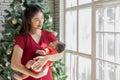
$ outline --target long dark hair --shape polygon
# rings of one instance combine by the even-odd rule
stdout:
[[[31,28],[30,21],[31,23],[31,20],[36,13],[39,12],[43,13],[42,8],[40,6],[36,5],[29,5],[29,7],[28,5],[24,11],[23,10],[22,18],[22,22],[21,27],[19,33],[20,34],[24,34],[29,32]],[[44,15],[43,14],[43,16],[44,16]]]

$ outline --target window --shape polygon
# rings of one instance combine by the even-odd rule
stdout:
[[[67,49],[76,51],[77,49],[77,45],[76,47],[77,43],[76,41],[77,37],[76,35],[77,35],[76,31],[77,33],[77,24],[76,26],[77,22],[77,18],[76,11],[74,10],[72,11],[70,11],[66,12],[66,25],[65,29],[66,31],[65,32],[66,36],[66,40],[67,46],[66,44],[67,48]]]
[[[119,70],[120,64],[120,38],[119,40],[120,32],[120,6],[118,5],[111,5],[113,4],[110,5],[105,7],[101,7],[97,8],[96,13],[96,58],[97,63],[96,65],[97,67],[96,70],[97,68],[96,72],[97,70],[97,75],[96,79],[99,80],[120,80],[120,68]]]
[[[61,32],[64,37],[64,38],[66,45],[65,58],[65,62],[66,68],[65,66],[66,73],[68,76],[68,80],[120,80],[120,25],[120,1],[118,0],[63,0],[65,4],[64,10],[65,12],[64,14],[65,18],[63,19],[65,23],[64,24],[65,28],[63,28]]]
[[[78,12],[79,17],[78,20],[79,18],[78,32],[78,36],[79,34],[78,38],[79,42],[78,40],[79,46],[78,44],[79,50],[79,52],[81,52],[85,54],[91,54],[91,7],[86,7],[88,8],[79,9],[79,14]]]

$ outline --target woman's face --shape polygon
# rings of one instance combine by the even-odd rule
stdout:
[[[44,18],[43,13],[39,11],[39,12],[35,14],[31,20],[31,29],[42,29],[43,24],[44,20]]]

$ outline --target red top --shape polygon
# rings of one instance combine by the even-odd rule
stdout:
[[[23,54],[21,62],[24,66],[28,61],[33,59],[33,58],[37,56],[35,52],[37,51],[35,50],[43,49],[47,48],[51,41],[52,42],[57,40],[57,39],[53,33],[51,32],[47,32],[49,31],[42,30],[41,38],[39,42],[40,43],[36,43],[29,33],[28,33],[25,35],[18,35],[15,40],[15,46],[16,44],[19,45],[23,50]],[[23,80],[53,80],[52,77],[52,67],[50,67],[48,71],[48,74],[45,76],[41,78],[37,79],[30,77],[29,77]]]

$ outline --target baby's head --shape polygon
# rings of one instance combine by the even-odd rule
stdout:
[[[56,49],[58,53],[60,53],[65,50],[65,43],[61,42],[51,42],[49,46]]]
[[[56,46],[56,49],[58,53],[60,53],[64,51],[65,49],[65,44],[61,42],[58,42]]]

